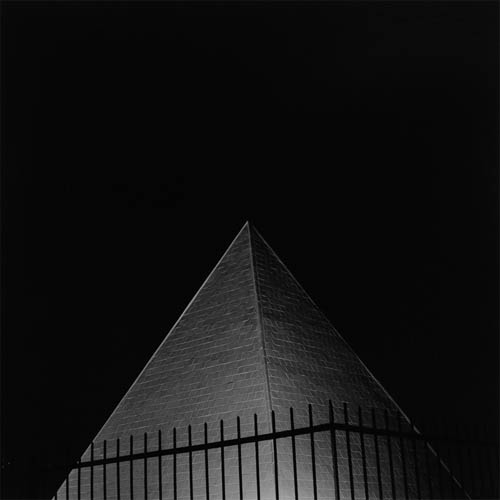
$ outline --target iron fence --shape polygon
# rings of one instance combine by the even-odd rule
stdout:
[[[211,499],[231,500],[304,499],[319,500],[326,498],[337,500],[382,499],[499,498],[498,469],[498,443],[462,432],[422,432],[401,415],[384,411],[378,423],[375,410],[365,411],[359,408],[356,415],[349,415],[347,404],[343,406],[343,419],[336,418],[330,401],[327,422],[314,423],[312,408],[309,404],[307,425],[296,427],[293,408],[289,410],[289,429],[277,430],[275,412],[271,412],[271,432],[259,433],[257,414],[253,420],[253,432],[242,436],[240,418],[236,421],[236,438],[225,438],[224,420],[220,420],[219,439],[211,442],[205,422],[202,442],[193,443],[191,426],[187,428],[188,445],[178,446],[177,429],[171,429],[171,447],[162,446],[165,437],[161,429],[155,435],[144,433],[139,443],[136,435],[125,440],[103,441],[100,456],[96,458],[94,442],[90,447],[88,458],[67,467],[72,473],[72,481],[68,478],[55,495],[56,500],[152,500]],[[253,470],[251,475],[243,471],[242,449],[252,447]],[[267,443],[273,460],[262,464],[262,446]],[[197,474],[194,488],[193,459],[195,454],[204,473]],[[213,452],[218,454],[216,493],[214,493]],[[232,491],[228,491],[228,469],[232,470]],[[187,471],[180,474],[179,461],[183,457]],[[279,444],[286,441],[290,449],[286,456]],[[263,492],[263,470],[270,478]],[[300,467],[308,460],[307,479]],[[253,483],[250,495],[247,483],[250,479]],[[328,441],[328,463],[324,450]],[[311,488],[304,494],[305,481]],[[133,450],[138,445],[142,446],[140,451]],[[229,450],[237,451],[229,456]],[[318,447],[321,441],[321,454]]]

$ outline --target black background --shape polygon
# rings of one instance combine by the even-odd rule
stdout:
[[[2,3],[3,204],[2,209],[2,426],[3,498],[30,496],[44,481],[48,498],[63,478],[64,471],[45,473],[33,467],[26,478],[26,458],[47,463],[61,461],[67,447],[73,460],[86,448],[247,218],[254,224],[383,385],[417,422],[442,421],[472,424],[498,436],[498,6],[497,2],[367,3],[100,3]]]

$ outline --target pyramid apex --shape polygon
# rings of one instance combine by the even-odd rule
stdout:
[[[257,231],[255,224],[251,221],[252,220],[247,219],[244,224],[242,228],[243,229],[247,229],[253,231]]]
[[[256,231],[255,225],[249,220],[246,220],[244,224],[240,230],[239,233],[246,232],[251,233]]]

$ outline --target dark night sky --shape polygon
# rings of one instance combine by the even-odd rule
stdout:
[[[190,3],[114,4],[2,2],[2,157],[2,460],[11,462],[5,471],[4,498],[14,498],[24,456],[53,462],[68,449],[75,460],[100,428],[245,221],[251,220],[353,348],[408,414],[420,422],[435,419],[488,425],[488,433],[498,433],[498,2],[254,4]],[[45,475],[48,496],[62,479],[62,472]]]

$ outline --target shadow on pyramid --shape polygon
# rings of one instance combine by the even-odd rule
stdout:
[[[241,418],[241,436],[254,435],[256,420],[259,434],[272,432],[271,411],[275,416],[276,431],[290,429],[290,408],[294,409],[295,428],[309,425],[308,404],[315,423],[328,422],[330,400],[335,420],[343,421],[347,409],[351,422],[369,421],[379,427],[395,428],[398,424],[394,417],[400,409],[310,298],[254,227],[246,223],[111,415],[81,459],[112,457],[134,453],[175,446],[180,446],[221,440],[221,419],[224,423],[224,440],[237,437],[237,417]],[[335,491],[340,499],[389,498],[438,498],[439,482],[450,473],[430,447],[421,442],[419,448],[402,455],[400,441],[392,439],[389,452],[383,437],[365,436],[364,442],[359,434],[336,433],[337,481],[333,470],[331,433],[326,431],[297,437],[292,445],[290,438],[276,440],[276,451],[271,440],[241,446],[239,467],[236,447],[226,447],[221,461],[221,448],[161,457],[109,465],[72,471],[57,493],[58,499],[207,499],[276,499],[277,493],[281,499],[333,499]],[[469,498],[452,477],[459,494],[454,497]],[[408,419],[403,416],[403,426],[410,430]],[[384,412],[388,410],[390,417],[386,422]],[[260,468],[256,472],[256,452]],[[296,457],[294,468],[293,447]]]

